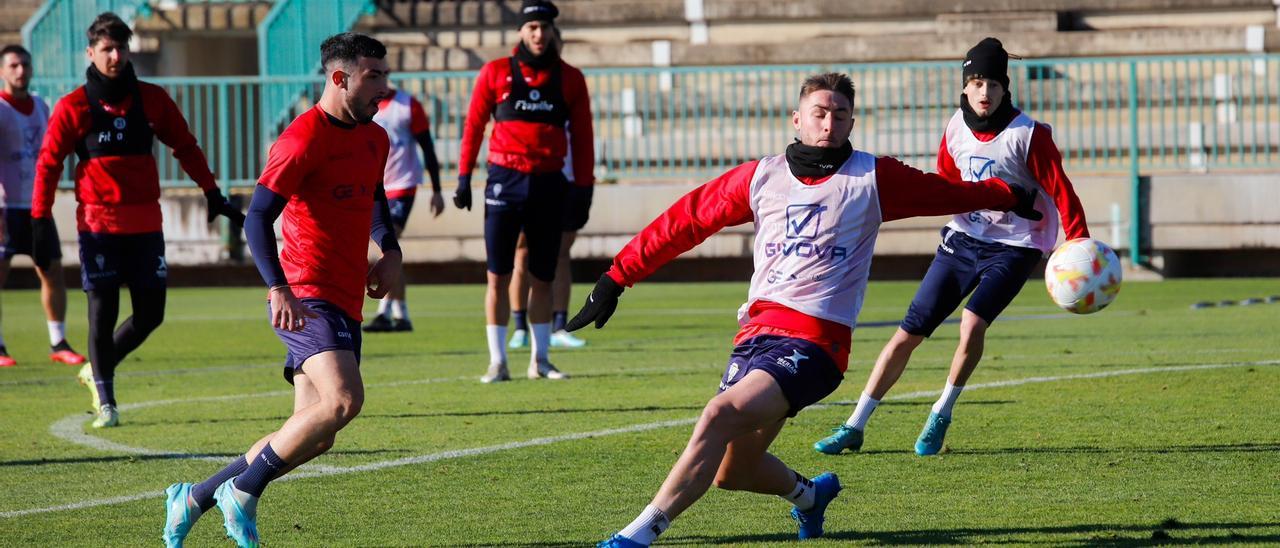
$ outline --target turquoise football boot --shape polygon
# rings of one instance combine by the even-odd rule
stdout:
[[[833,434],[814,443],[814,450],[820,453],[831,455],[836,455],[847,449],[852,452],[859,451],[863,443],[863,432],[851,427],[846,424],[845,423],[833,430]]]
[[[916,443],[915,447],[916,455],[923,456],[935,455],[941,451],[947,430],[951,422],[951,418],[942,416],[937,413],[931,413],[928,418],[924,427]]]
[[[812,479],[815,491],[815,505],[807,511],[802,511],[797,508],[793,507],[790,514],[799,524],[798,538],[802,540],[818,538],[824,534],[825,511],[830,502],[837,497],[842,488],[836,473],[826,472]]]
[[[214,496],[218,507],[223,513],[226,536],[235,542],[238,548],[259,548],[259,539],[256,524],[256,505],[258,501],[258,497],[251,497],[244,505],[235,497],[232,478],[221,484],[215,491]]]
[[[202,514],[201,508],[190,503],[190,493],[193,483],[175,483],[166,488],[166,521],[163,532],[163,539],[167,548],[182,548],[184,540],[197,520]]]

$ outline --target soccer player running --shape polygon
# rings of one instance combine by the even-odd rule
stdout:
[[[707,403],[687,445],[654,499],[633,522],[598,546],[607,547],[647,546],[711,487],[776,495],[795,505],[790,514],[799,523],[799,539],[821,537],[826,507],[842,488],[838,477],[828,472],[809,480],[767,451],[787,419],[837,389],[847,365],[852,331],[864,297],[875,240],[881,223],[902,218],[990,208],[1034,216],[1035,191],[992,178],[970,184],[920,172],[894,159],[854,150],[847,139],[853,126],[854,84],[842,73],[814,75],[803,82],[792,123],[800,138],[781,154],[742,164],[685,195],[631,240],[615,258],[611,269],[600,278],[580,312],[567,325],[571,332],[593,322],[600,329],[615,311],[623,288],[633,285],[726,226],[755,222],[754,269],[747,302],[738,312],[741,327],[717,394]]]
[[[393,94],[382,100],[373,121],[386,129],[391,145],[384,176],[384,184],[397,238],[402,234],[415,201],[417,188],[423,184],[423,163],[430,177],[432,189],[430,208],[434,217],[438,217],[445,209],[440,183],[439,166],[430,129],[429,120],[420,102],[405,90],[394,90]],[[406,281],[402,272],[392,290],[379,302],[378,313],[362,329],[367,332],[412,332],[412,324],[408,313],[406,295]],[[415,144],[423,151],[421,160],[414,148]]]
[[[830,436],[814,443],[815,451],[835,455],[846,449],[859,451],[865,426],[876,406],[902,374],[913,351],[970,295],[961,317],[959,342],[952,359],[948,379],[914,447],[920,456],[937,454],[942,448],[954,404],[983,354],[987,329],[1016,296],[1043,255],[1055,248],[1059,216],[1068,239],[1089,237],[1082,207],[1065,172],[1049,126],[1036,122],[1013,106],[1008,87],[1008,55],[999,40],[987,37],[968,51],[962,68],[963,88],[959,108],[947,124],[937,158],[938,172],[952,181],[973,181],[995,176],[1042,192],[1034,205],[1044,218],[1034,221],[984,209],[958,214],[942,230],[942,242],[900,326],[882,350],[851,417]]]
[[[205,193],[209,223],[219,215],[228,216],[237,230],[244,217],[221,194],[205,157],[175,103],[161,87],[139,81],[129,60],[131,29],[116,15],[107,11],[97,16],[88,29],[86,84],[60,99],[54,108],[37,162],[31,208],[32,256],[38,269],[51,269],[61,248],[51,212],[66,156],[76,152],[75,180],[81,281],[88,300],[89,360],[81,369],[77,379],[89,388],[96,417],[92,424],[96,428],[116,426],[119,422],[114,389],[114,376],[117,365],[163,322],[167,280],[158,171],[151,151],[156,138],[171,148],[183,169]],[[129,286],[133,314],[117,327],[121,285]]]
[[[246,237],[258,269],[270,289],[268,311],[271,325],[287,349],[284,374],[295,390],[293,413],[278,430],[259,439],[246,453],[200,484],[176,483],[167,488],[165,544],[179,547],[200,515],[216,505],[223,514],[225,533],[241,547],[258,546],[256,515],[258,501],[268,483],[332,448],[337,433],[359,414],[364,398],[360,368],[361,334],[359,324],[363,294],[380,299],[394,286],[401,269],[401,258],[382,182],[389,146],[387,133],[372,121],[381,98],[388,94],[385,49],[379,41],[361,34],[345,33],[326,38],[319,49],[327,83],[318,104],[294,120],[271,147],[267,164],[252,197],[246,225]],[[382,257],[369,269],[366,256],[369,238],[382,248]],[[283,246],[278,256],[273,224],[282,213]]]
[[[568,184],[561,171],[571,141],[576,186],[592,186],[594,157],[590,105],[585,79],[580,71],[561,60],[552,32],[558,9],[547,0],[523,0],[521,11],[520,42],[510,57],[488,62],[478,75],[462,135],[459,184],[454,200],[456,207],[470,209],[472,202],[470,182],[485,128],[491,115],[496,121],[489,143],[488,174],[484,196],[487,264],[486,333],[491,363],[481,381],[487,383],[510,380],[505,345],[511,304],[509,294],[517,242],[522,231],[528,243],[528,268],[532,278],[528,306],[528,318],[533,336],[528,378],[566,379],[549,361],[551,294],[562,237],[564,200]]]
[[[576,185],[573,156],[571,149],[566,156],[562,172],[569,183],[564,212],[560,248],[556,265],[555,278],[552,284],[552,322],[550,340],[550,347],[578,348],[585,346],[586,342],[565,330],[572,286],[571,261],[570,251],[578,232],[587,223],[593,196],[594,185]],[[528,345],[527,305],[530,291],[530,275],[528,269],[528,250],[526,238],[522,234],[518,243],[515,258],[515,268],[510,288],[510,295],[514,327],[508,348],[522,348]],[[553,27],[555,43],[559,51],[563,52],[563,44],[559,28]]]
[[[0,191],[4,192],[0,200],[4,215],[0,215],[0,248],[4,256],[0,264],[0,288],[4,285],[8,275],[12,257],[19,254],[32,255],[31,204],[36,160],[47,125],[50,111],[43,99],[28,91],[33,74],[30,52],[18,45],[9,45],[0,50],[0,80],[4,81],[0,94]],[[46,268],[35,268],[41,283],[41,298],[46,317],[51,348],[50,361],[74,365],[81,365],[86,359],[70,347],[65,336],[66,291],[59,247],[54,249]],[[9,354],[0,336],[0,367],[11,367],[18,364]]]

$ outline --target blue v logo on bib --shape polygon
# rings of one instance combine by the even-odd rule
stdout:
[[[968,168],[973,181],[978,181],[989,178],[994,177],[993,168],[995,160],[990,158],[979,156],[970,156]]]
[[[793,238],[816,239],[820,223],[820,214],[828,208],[819,204],[798,204],[786,206],[787,219],[786,238]]]

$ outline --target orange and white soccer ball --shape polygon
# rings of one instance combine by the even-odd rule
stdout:
[[[1051,254],[1045,270],[1045,279],[1049,296],[1060,308],[1076,314],[1089,314],[1103,309],[1116,298],[1122,283],[1122,266],[1115,252],[1103,242],[1088,238],[1081,238],[1065,242]]]

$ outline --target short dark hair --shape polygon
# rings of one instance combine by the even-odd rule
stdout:
[[[0,59],[9,54],[13,54],[21,56],[31,57],[30,52],[20,45],[16,44],[11,44],[3,47],[0,51]]]
[[[369,36],[360,33],[346,32],[328,37],[320,46],[322,67],[328,72],[331,62],[351,63],[355,62],[361,57],[383,59],[386,54],[386,48],[381,42]]]
[[[129,27],[119,16],[112,12],[103,12],[97,16],[86,32],[89,45],[91,47],[104,38],[108,38],[126,47],[134,32]]]
[[[831,91],[843,96],[849,100],[851,108],[854,105],[855,91],[853,83],[847,75],[840,73],[824,73],[810,76],[803,82],[800,90],[799,99],[802,100],[813,92],[820,91]]]

